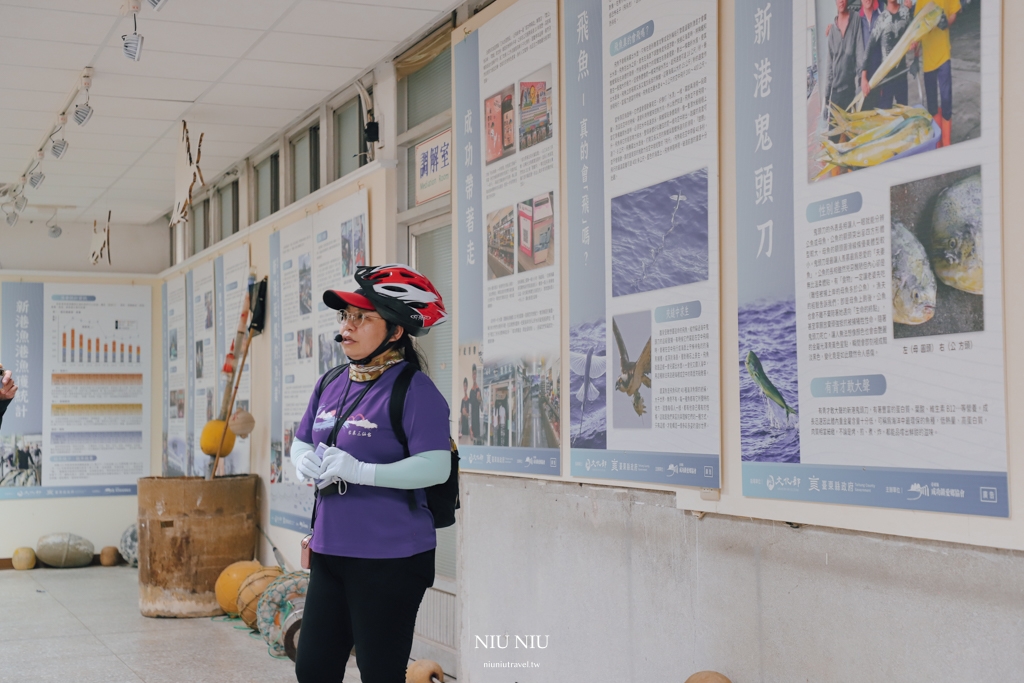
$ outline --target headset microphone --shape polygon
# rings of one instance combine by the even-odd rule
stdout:
[[[343,337],[341,334],[337,334],[334,339],[337,343],[342,343],[343,341]]]

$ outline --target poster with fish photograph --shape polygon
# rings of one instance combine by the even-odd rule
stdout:
[[[1007,461],[1002,301],[1000,185],[1000,3],[989,0],[798,0],[794,3],[742,0],[737,3],[736,48],[738,323],[743,492],[745,496],[1003,517],[1008,515]]]
[[[566,413],[572,476],[712,488],[720,488],[719,275],[717,60],[718,2],[710,1],[681,3],[665,0],[626,4],[603,0],[565,0],[563,42],[565,50],[569,317],[569,387]]]
[[[458,432],[463,469],[557,476],[561,472],[560,449],[566,432],[561,420],[560,305],[560,204],[558,111],[558,5],[552,0],[519,0],[454,45],[456,118],[455,137],[459,315],[456,392],[450,405],[459,407]]]

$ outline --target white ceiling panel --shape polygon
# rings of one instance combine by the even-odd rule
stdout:
[[[94,133],[91,126],[76,130],[73,125],[67,132],[67,138],[75,149],[113,150],[125,152],[133,152],[140,154],[150,148],[153,144],[153,138],[145,136],[135,136]]]
[[[363,38],[371,36],[376,40],[398,43],[434,20],[437,13],[431,10],[401,9],[364,4],[355,4],[317,0],[303,0],[274,28],[274,32],[287,32],[303,35],[310,34],[348,38]]]
[[[97,96],[122,97],[162,100],[181,100],[194,101],[210,86],[210,82],[191,80],[162,78],[145,75],[132,75],[107,73],[101,78],[94,78],[91,94]]]
[[[54,169],[45,168],[46,178],[43,188],[48,190],[56,188],[65,189],[105,189],[113,182],[111,178],[102,178],[85,175],[75,176],[54,172]],[[32,192],[31,188],[27,188],[27,192]]]
[[[111,115],[111,108],[100,112],[96,101],[91,101],[92,106],[97,110],[93,117],[85,127],[78,129],[91,133],[115,135],[140,136],[148,137],[152,141],[167,131],[173,120],[137,118],[127,118]],[[0,122],[4,119],[3,112],[0,112]]]
[[[91,104],[96,111],[94,119],[106,115],[115,115],[121,118],[139,118],[160,120],[169,122],[179,119],[189,106],[190,102],[182,102],[153,99],[127,98],[91,95]]]
[[[109,0],[0,0],[0,5],[33,8],[67,12],[71,11],[83,13],[99,14],[112,17],[117,15],[119,6],[116,2],[112,4]]]
[[[139,64],[144,64],[148,49],[197,55],[207,55],[220,57],[241,58],[263,34],[261,31],[164,21],[148,21],[153,15],[145,11],[139,17],[139,33],[144,36],[143,48]],[[122,45],[122,33],[132,33],[130,17],[126,22],[127,31],[120,31],[117,35],[112,37],[108,45],[120,49]]]
[[[73,160],[82,163],[91,163],[130,166],[140,158],[141,154],[137,152],[99,149],[81,149],[71,143],[64,157],[59,160],[51,159],[53,165],[58,165],[65,161]]]
[[[41,139],[45,127],[54,120],[56,112],[42,111],[30,111],[3,109],[0,102],[0,139],[10,140],[13,135],[17,140],[26,135],[33,140]],[[9,105],[18,103],[8,100]]]
[[[144,62],[135,62],[125,58],[120,45],[116,47],[106,47],[92,65],[96,71],[94,81],[98,84],[110,74],[120,74],[160,78],[183,78],[198,81],[217,81],[237,61],[231,58],[196,55],[151,49],[147,38],[144,44]]]
[[[297,114],[308,109],[328,95],[331,90],[307,90],[292,88],[281,88],[265,86],[242,85],[221,83],[213,87],[203,98],[203,103],[227,105],[274,108],[291,110]]]
[[[89,64],[96,52],[96,45],[65,43],[47,40],[35,40],[5,37],[0,42],[0,65],[11,66],[30,66],[48,68],[78,69]]]
[[[251,85],[320,89],[327,85],[332,91],[347,83],[360,74],[361,70],[357,68],[314,65],[288,64],[250,59],[241,60],[224,78],[222,82]]]
[[[339,38],[324,36],[312,36],[271,32],[247,56],[253,59],[290,63],[348,67],[360,69],[373,64],[385,56],[395,45],[394,43],[352,38]]]
[[[263,126],[231,125],[199,122],[188,118],[191,134],[206,133],[206,140],[234,143],[245,143],[251,146],[262,142],[277,132],[278,128]]]
[[[20,144],[0,143],[0,158],[19,158],[29,160],[35,149],[33,145],[29,144]]]
[[[0,88],[0,108],[27,111],[45,112],[52,115],[52,120],[56,120],[58,109],[63,105],[68,93],[49,93],[30,90],[9,88]]]
[[[116,178],[122,175],[125,170],[124,165],[115,165],[87,163],[68,158],[57,160],[50,159],[51,164],[45,169],[48,174],[52,173],[55,177],[59,174],[74,175],[91,175],[95,177]],[[60,169],[54,168],[59,163]]]
[[[151,179],[163,180],[169,182],[172,189],[174,182],[175,171],[174,167],[132,167],[128,175],[134,178]]]
[[[32,7],[19,7],[7,5],[0,5],[0,37],[22,38],[28,36],[37,36],[54,41],[72,43],[96,44],[97,37],[105,36],[119,17],[112,11],[105,16],[71,11],[55,11]]]
[[[17,68],[8,68],[0,69],[0,88],[8,88],[35,91],[59,93],[67,95],[80,79],[81,70],[30,67],[21,66]]]
[[[292,5],[291,0],[171,0],[159,13],[143,12],[147,19],[158,21],[168,21],[226,27],[238,27],[263,31],[269,29]]]
[[[297,115],[296,110],[272,109],[266,109],[250,107],[217,105],[200,102],[188,109],[187,120],[198,123],[215,123],[229,125],[236,123],[243,125],[270,127],[276,130],[292,121]]]
[[[135,162],[135,166],[140,167],[165,167],[174,168],[175,162],[174,153],[148,152]]]
[[[129,175],[118,180],[109,188],[112,189],[131,191],[141,191],[167,194],[169,192],[173,196],[173,187],[169,188],[166,182],[162,179],[137,178],[133,175]]]

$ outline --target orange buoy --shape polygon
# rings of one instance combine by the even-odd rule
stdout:
[[[261,564],[254,560],[234,562],[224,569],[219,576],[215,584],[215,593],[217,601],[226,614],[233,616],[238,615],[237,600],[241,584],[253,573],[262,568]]]
[[[254,629],[256,629],[258,601],[264,590],[277,578],[284,572],[278,567],[262,567],[251,574],[242,582],[237,596],[236,605],[237,613],[246,625]]]

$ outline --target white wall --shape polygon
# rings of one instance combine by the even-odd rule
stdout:
[[[0,221],[0,269],[100,273],[139,273],[156,274],[168,267],[170,260],[168,227],[161,219],[147,226],[116,224],[111,225],[111,264],[107,266],[106,259],[93,267],[90,257],[93,227],[91,223],[64,223],[58,219],[56,223],[63,229],[60,238],[50,238],[47,234],[48,215],[34,216],[30,213],[22,217],[13,228]]]

